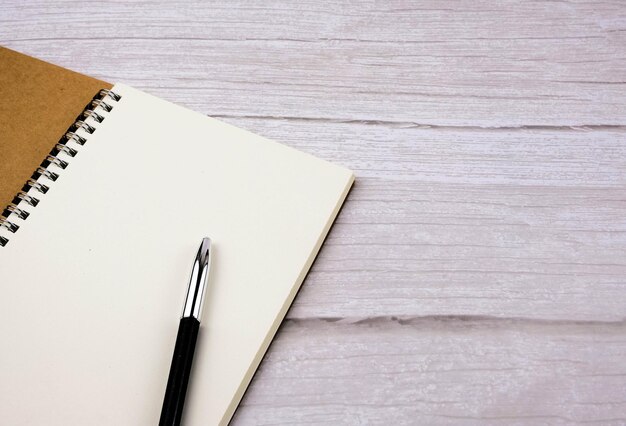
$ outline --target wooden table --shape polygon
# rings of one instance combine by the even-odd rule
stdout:
[[[354,169],[358,180],[324,247],[233,420],[234,425],[301,424],[497,424],[626,423],[626,3],[615,1],[375,1],[361,2],[309,1],[138,2],[106,1],[93,2],[4,0],[0,5],[0,44],[111,82],[119,81]]]

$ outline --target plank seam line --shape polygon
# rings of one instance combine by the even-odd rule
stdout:
[[[323,123],[369,125],[374,126],[384,126],[400,128],[409,128],[443,130],[460,131],[458,130],[481,131],[557,131],[582,132],[615,130],[626,131],[626,125],[618,124],[592,124],[570,125],[524,125],[502,126],[457,125],[440,125],[407,121],[378,120],[366,119],[348,119],[316,117],[283,116],[267,115],[246,115],[224,114],[208,114],[208,116],[218,119],[250,119],[274,121],[312,122]]]
[[[617,328],[626,330],[626,318],[614,321],[592,320],[543,319],[539,318],[515,317],[503,317],[484,315],[426,315],[422,316],[383,316],[361,317],[318,317],[286,318],[285,323],[297,326],[318,323],[345,325],[367,326],[372,325],[394,324],[405,326],[439,325],[460,327],[475,326],[495,327],[510,326],[543,326],[558,327],[563,326],[567,327],[574,326],[600,327]]]

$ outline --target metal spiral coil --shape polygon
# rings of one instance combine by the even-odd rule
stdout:
[[[40,198],[33,196],[32,192],[36,191],[41,194],[46,194],[50,189],[50,182],[56,182],[62,173],[58,172],[68,168],[69,161],[58,157],[59,154],[63,154],[69,159],[74,158],[80,151],[67,145],[71,142],[75,142],[79,147],[84,145],[88,140],[89,135],[94,133],[97,129],[98,124],[104,121],[107,113],[111,112],[114,108],[113,104],[121,100],[122,96],[108,89],[102,89],[88,104],[41,164],[27,181],[20,192],[16,194],[11,203],[0,213],[0,229],[4,228],[11,233],[17,232],[22,224],[15,221],[25,221],[31,213],[24,209],[30,207],[34,208],[39,204]],[[9,238],[0,234],[0,248],[8,244]],[[47,180],[45,184],[38,180],[43,177]],[[57,171],[50,170],[53,166]],[[81,136],[79,131],[84,132]]]

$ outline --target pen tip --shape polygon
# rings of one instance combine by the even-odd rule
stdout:
[[[204,237],[201,242],[200,246],[198,250],[198,257],[203,258],[205,258],[208,263],[208,257],[210,256],[211,248],[211,239],[207,237]]]

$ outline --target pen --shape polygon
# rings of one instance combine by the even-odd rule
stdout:
[[[210,267],[210,256],[211,239],[203,238],[194,261],[182,315],[179,323],[179,327],[160,418],[159,426],[179,426],[181,421],[185,397],[191,369],[201,318],[203,301]]]

